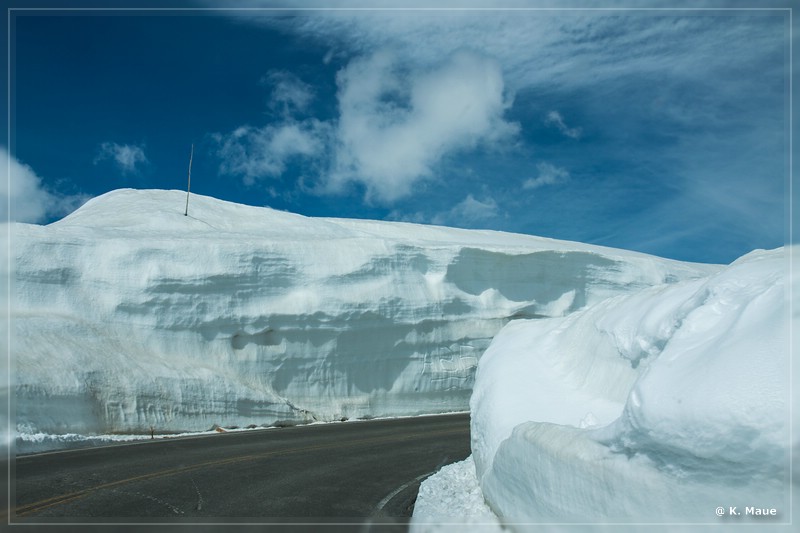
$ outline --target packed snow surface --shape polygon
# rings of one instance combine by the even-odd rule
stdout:
[[[175,432],[222,426],[417,414],[466,410],[473,387],[476,365],[496,333],[511,320],[567,316],[615,295],[708,275],[717,268],[676,262],[620,250],[513,234],[376,221],[311,218],[270,209],[238,205],[192,194],[187,217],[184,191],[118,190],[96,198],[62,220],[46,226],[15,224],[12,229],[13,276],[12,343],[17,430],[23,433],[84,434]],[[608,364],[598,358],[598,369],[616,383],[610,391],[595,383],[580,393],[604,398],[581,414],[571,399],[562,409],[583,416],[591,411],[599,424],[616,416],[638,371],[627,361]],[[485,452],[476,453],[484,470],[493,459],[496,438],[490,437]],[[543,376],[528,384],[550,384]],[[631,433],[639,426],[631,411]],[[590,371],[578,364],[573,372]]]
[[[600,301],[563,317],[510,322],[495,338],[479,363],[471,406],[473,460],[485,501],[504,523],[519,524],[590,523],[755,523],[788,523],[790,514],[790,408],[791,402],[790,331],[797,331],[798,315],[789,313],[790,282],[788,257],[797,249],[752,252],[707,278],[651,287]],[[759,518],[755,510],[775,510],[775,517]],[[724,508],[722,519],[715,514],[718,506]]]
[[[413,533],[424,533],[442,531],[446,527],[459,531],[474,531],[479,530],[483,533],[502,533],[502,528],[498,519],[485,502],[475,474],[475,467],[471,455],[467,460],[445,466],[434,475],[424,480],[421,484],[415,504],[409,531]]]

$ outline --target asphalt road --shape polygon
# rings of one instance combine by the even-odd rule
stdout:
[[[217,525],[226,523],[351,524],[369,530],[372,524],[389,524],[401,531],[411,513],[420,481],[443,465],[464,459],[470,454],[469,414],[366,421],[217,434],[208,436],[170,439],[16,457],[12,465],[12,507],[7,518],[13,523],[102,523],[161,524],[184,523]]]

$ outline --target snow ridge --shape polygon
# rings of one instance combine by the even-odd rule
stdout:
[[[511,320],[569,316],[590,305],[633,290],[706,276],[718,267],[675,262],[621,250],[514,234],[375,221],[313,218],[192,195],[188,216],[183,216],[184,191],[119,190],[94,199],[66,218],[47,226],[13,225],[14,278],[12,333],[18,431],[25,433],[103,433],[205,430],[214,424],[239,426],[458,411],[467,408],[478,362],[496,333]]]

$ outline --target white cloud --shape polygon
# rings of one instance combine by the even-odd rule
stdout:
[[[259,128],[244,126],[227,135],[217,134],[212,137],[220,144],[218,155],[221,159],[220,173],[241,175],[247,184],[252,185],[259,178],[280,176],[286,169],[288,162],[293,158],[301,156],[317,159],[325,150],[329,133],[329,125],[314,119],[298,122],[290,119],[284,122]]]
[[[211,136],[220,145],[216,153],[220,159],[219,173],[241,176],[246,184],[253,185],[258,179],[278,177],[284,173],[291,159],[304,158],[315,161],[328,151],[330,143],[330,124],[313,118],[298,120],[295,116],[306,112],[314,98],[313,88],[291,72],[274,69],[261,78],[260,83],[271,88],[269,106],[280,115],[276,122],[260,127],[242,126],[227,135],[218,133]]]
[[[488,198],[483,201],[476,200],[471,194],[453,208],[452,213],[462,219],[471,222],[485,220],[493,218],[498,215],[498,206],[496,202],[493,198]]]
[[[537,177],[526,180],[523,184],[523,189],[535,189],[543,186],[559,184],[568,181],[570,176],[567,170],[545,162],[540,162],[537,166],[538,173]]]
[[[314,98],[314,93],[313,88],[291,72],[280,70],[273,70],[262,77],[261,83],[272,88],[271,96],[269,105],[274,109],[281,112],[283,115],[288,116],[295,112],[305,112]]]
[[[320,190],[341,191],[356,182],[366,189],[368,198],[386,204],[419,191],[424,180],[435,180],[439,162],[471,146],[435,142],[449,133],[426,136],[421,115],[413,111],[412,91],[420,76],[445,71],[450,56],[466,49],[476,50],[500,72],[505,102],[511,94],[543,115],[540,119],[570,139],[589,131],[599,132],[581,164],[583,175],[602,166],[589,161],[625,161],[632,174],[623,169],[619,179],[636,184],[642,176],[635,169],[656,162],[677,185],[674,194],[701,205],[700,218],[708,217],[707,202],[695,202],[706,188],[721,196],[730,182],[735,190],[752,190],[773,175],[784,185],[772,162],[781,160],[785,144],[783,81],[787,80],[785,13],[732,12],[722,8],[701,17],[656,0],[663,11],[615,10],[594,11],[410,10],[309,11],[298,17],[253,17],[251,12],[237,12],[256,23],[267,24],[329,52],[319,59],[329,65],[343,65],[339,88],[341,123],[330,123],[335,142],[327,153],[334,157],[331,174],[323,176]],[[569,180],[568,171],[544,164],[523,185],[529,191]],[[768,189],[768,200],[757,204],[760,217],[776,220],[783,194]],[[619,198],[597,197],[593,202],[615,213]],[[526,6],[541,5],[539,1],[512,0],[502,5]],[[665,200],[654,194],[646,198],[656,206]],[[346,0],[331,0],[324,7],[344,6]],[[679,224],[692,224],[695,217],[682,216]],[[468,6],[483,7],[485,2],[466,0]],[[392,50],[385,58],[377,57],[376,50]],[[596,1],[578,0],[580,4],[596,8]],[[494,114],[507,124],[509,114]],[[659,188],[634,188],[647,194]],[[717,211],[739,207],[720,204]],[[580,129],[572,114],[581,115]],[[615,0],[610,6],[630,7]],[[389,6],[388,0],[377,0],[380,6]],[[559,3],[541,0],[555,8]]]
[[[549,125],[555,125],[563,135],[578,140],[582,134],[582,128],[569,128],[566,124],[561,114],[557,111],[550,111],[545,119],[545,123]]]
[[[466,198],[448,211],[434,216],[431,222],[438,225],[471,226],[477,223],[484,222],[490,220],[499,216],[499,207],[496,201],[492,198],[488,197],[481,201],[474,198],[472,194],[468,194]]]
[[[11,156],[5,147],[0,147],[0,173],[3,177],[3,181],[0,185],[0,222],[9,220],[18,222],[37,223],[43,222],[50,216],[54,217],[66,215],[78,207],[87,200],[88,196],[78,195],[61,195],[50,191],[43,185],[42,180],[33,170],[30,166],[21,163]]]
[[[113,142],[103,142],[100,146],[97,155],[94,160],[94,164],[107,160],[115,162],[123,174],[133,173],[137,171],[137,166],[148,163],[148,161],[141,146],[124,144],[123,145]]]
[[[387,204],[410,195],[415,184],[434,175],[434,167],[446,156],[479,146],[495,147],[517,136],[519,125],[505,120],[503,115],[510,105],[499,66],[492,60],[474,53],[460,52],[432,68],[421,68],[403,63],[396,54],[383,50],[352,61],[337,74],[339,117],[327,122],[314,119],[298,120],[292,116],[305,108],[312,97],[311,90],[295,77],[279,74],[271,76],[275,86],[271,100],[285,113],[277,122],[261,127],[243,126],[226,135],[213,136],[219,144],[220,173],[241,175],[247,184],[253,184],[258,178],[279,176],[285,172],[290,158],[301,158],[317,167],[320,177],[313,190],[319,193],[342,193],[351,183],[364,185],[367,200]]]
[[[340,115],[337,130],[336,160],[327,185],[329,190],[340,191],[348,183],[353,182],[365,185],[367,199],[387,204],[409,195],[417,181],[433,176],[433,168],[442,158],[459,150],[473,148],[480,144],[494,145],[512,138],[519,132],[519,125],[504,120],[503,115],[510,104],[505,93],[501,69],[494,60],[472,53],[460,52],[434,67],[423,69],[402,63],[394,53],[383,50],[352,61],[337,76]]]

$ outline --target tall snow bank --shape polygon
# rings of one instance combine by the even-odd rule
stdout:
[[[12,345],[15,367],[17,427],[26,433],[91,433],[201,430],[217,424],[221,426],[442,412],[467,409],[478,361],[494,335],[513,317],[560,317],[614,295],[649,286],[703,276],[715,268],[681,263],[620,250],[513,234],[373,221],[310,218],[265,208],[250,207],[194,195],[184,217],[185,192],[119,190],[94,199],[64,219],[48,226],[15,224],[13,247],[15,270]]]
[[[472,445],[477,475],[487,502],[504,521],[519,523],[593,523],[597,522],[694,523],[788,522],[790,510],[790,331],[797,331],[797,315],[788,315],[788,254],[783,249],[753,252],[706,279],[650,288],[604,301],[565,317],[512,322],[500,332],[480,361],[472,401]],[[775,509],[775,516],[766,519],[746,514],[748,509]],[[722,507],[724,516],[718,518],[716,508]]]

